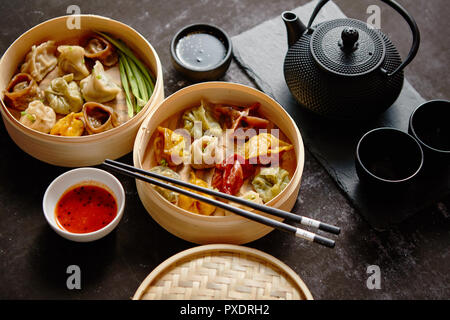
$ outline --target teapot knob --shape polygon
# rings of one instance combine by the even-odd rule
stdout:
[[[345,51],[352,51],[356,49],[357,47],[357,42],[359,38],[359,34],[356,28],[348,27],[342,31],[341,37],[342,41],[341,48]]]

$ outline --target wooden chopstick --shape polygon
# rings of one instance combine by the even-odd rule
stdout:
[[[335,234],[340,234],[340,228],[317,220],[295,214],[276,208],[263,205],[238,197],[202,187],[161,175],[151,172],[123,163],[108,159],[104,162],[110,164],[155,178],[201,192],[213,196],[225,199],[251,208],[263,212],[299,223],[306,226],[317,228],[324,231]]]
[[[150,172],[118,162],[106,159],[103,165],[117,172],[152,184],[178,193],[183,194],[195,199],[215,206],[252,220],[280,230],[294,234],[298,237],[332,248],[335,246],[335,242],[332,240],[316,234],[290,225],[234,206],[178,187],[155,179],[164,180],[168,182],[201,192],[208,193],[204,191],[215,191],[204,188],[188,183]],[[224,198],[222,193],[218,192],[216,196]],[[134,171],[144,171],[146,175],[136,172]],[[244,206],[249,201],[245,201]],[[155,178],[149,178],[150,175]],[[130,166],[133,170],[129,170]]]

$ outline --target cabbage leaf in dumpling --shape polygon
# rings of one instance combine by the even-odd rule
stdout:
[[[54,109],[56,113],[63,114],[68,114],[72,112],[78,112],[82,109],[83,101],[77,82],[73,81],[73,74],[69,74],[62,77],[56,78],[52,80],[50,85],[45,91],[45,96],[50,106]]]
[[[51,107],[45,106],[42,101],[36,100],[31,102],[30,102],[27,109],[21,113],[21,117],[19,121],[26,126],[32,129],[45,133],[49,133],[52,128],[56,122],[56,115],[54,111]]]
[[[279,167],[267,167],[261,169],[259,175],[258,173],[252,181],[253,186],[260,196],[265,203],[266,203],[278,195],[288,184],[290,180],[288,171],[285,170]]]
[[[27,55],[24,62],[21,67],[20,71],[23,73],[27,73],[31,75],[37,82],[41,81],[46,75],[56,67],[58,60],[55,55],[56,50],[56,46],[54,41],[50,40],[43,43],[38,46],[33,45],[31,51]]]
[[[100,61],[97,60],[94,66],[91,74],[80,82],[81,91],[86,101],[90,101],[97,102],[101,103],[113,100],[121,90],[121,88],[111,80],[109,76],[105,73],[104,68]]]
[[[74,45],[60,45],[57,49],[60,54],[58,58],[58,64],[59,70],[65,74],[72,73],[74,76],[74,80],[79,80],[83,79],[89,75],[89,71],[86,67],[84,57],[85,51],[83,47]]]
[[[195,139],[202,137],[205,133],[208,135],[219,136],[222,134],[222,130],[221,126],[212,113],[206,105],[206,104],[202,99],[200,107],[195,107],[184,112],[182,118],[184,127],[191,135]]]
[[[179,174],[168,167],[166,166],[157,166],[150,169],[150,172],[154,172],[154,173],[166,176],[174,179],[181,180],[181,178]],[[172,191],[167,189],[156,186],[154,186],[154,189],[166,199],[170,202],[174,204],[177,204],[178,200],[178,193]]]

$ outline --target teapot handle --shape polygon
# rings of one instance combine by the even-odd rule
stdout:
[[[406,20],[408,24],[411,29],[413,36],[413,41],[412,46],[405,60],[399,65],[397,69],[390,73],[386,70],[382,68],[381,71],[387,76],[392,76],[400,72],[413,60],[417,53],[419,48],[420,40],[420,32],[416,23],[413,17],[399,4],[393,0],[380,0],[390,6],[394,9]],[[314,9],[307,26],[307,32],[310,32],[312,23],[321,9],[329,0],[320,0]]]

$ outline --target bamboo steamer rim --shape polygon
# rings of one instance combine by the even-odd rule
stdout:
[[[149,107],[153,102],[155,98],[155,93],[162,84],[162,64],[156,51],[150,43],[138,31],[124,23],[104,16],[92,14],[80,14],[78,15],[69,15],[61,16],[46,20],[29,29],[19,36],[8,48],[0,59],[0,67],[3,63],[4,57],[7,55],[10,49],[25,38],[29,34],[40,28],[45,24],[56,22],[60,20],[77,17],[84,18],[92,18],[117,24],[126,29],[142,40],[149,47],[138,51],[144,52],[149,49],[149,50],[154,57],[156,62],[156,80],[153,92],[147,103],[140,112],[124,123],[119,126],[103,132],[92,135],[70,137],[66,136],[60,136],[47,134],[30,128],[24,125],[14,117],[6,106],[3,100],[3,93],[0,94],[1,110],[4,115],[6,115],[9,121],[12,125],[16,126],[27,134],[31,135],[54,142],[73,143],[83,143],[112,136],[120,130],[125,130],[136,122],[141,118],[146,116],[151,110]],[[105,32],[110,32],[106,30]]]
[[[199,246],[182,251],[170,257],[156,267],[144,280],[140,285],[133,296],[132,300],[142,300],[142,297],[154,283],[157,278],[161,278],[170,271],[176,270],[176,263],[183,261],[195,261],[198,257],[203,256],[208,254],[213,255],[222,252],[235,253],[240,254],[240,258],[247,256],[260,261],[270,264],[271,268],[273,269],[290,283],[292,288],[296,289],[300,296],[302,296],[307,300],[312,300],[314,299],[310,291],[299,275],[283,262],[269,254],[259,250],[243,246],[230,244],[210,244]]]
[[[292,188],[294,183],[300,184],[301,178],[303,171],[305,159],[305,152],[302,137],[298,128],[295,122],[286,110],[275,100],[261,91],[249,86],[237,83],[216,81],[207,82],[194,84],[181,89],[173,93],[161,102],[153,109],[142,123],[135,140],[133,155],[134,161],[134,165],[143,169],[142,163],[143,155],[139,152],[140,146],[146,134],[148,124],[153,116],[164,103],[176,99],[178,94],[204,87],[210,88],[213,87],[219,88],[228,87],[232,89],[234,87],[240,87],[268,100],[273,104],[277,106],[279,112],[289,119],[292,124],[298,140],[298,149],[297,166],[287,186],[275,197],[264,205],[273,206],[277,203],[283,201],[286,195],[286,191],[290,188]],[[158,202],[164,207],[174,210],[178,213],[188,217],[193,217],[198,220],[208,222],[214,221],[227,222],[241,221],[249,223],[255,223],[245,218],[234,214],[222,216],[207,215],[203,215],[191,212],[169,202],[152,187],[147,183],[142,183],[143,187],[150,193],[153,200]],[[281,221],[284,219],[272,216],[272,218]],[[247,211],[256,212],[251,208],[246,208]],[[139,180],[135,182],[141,183]]]

